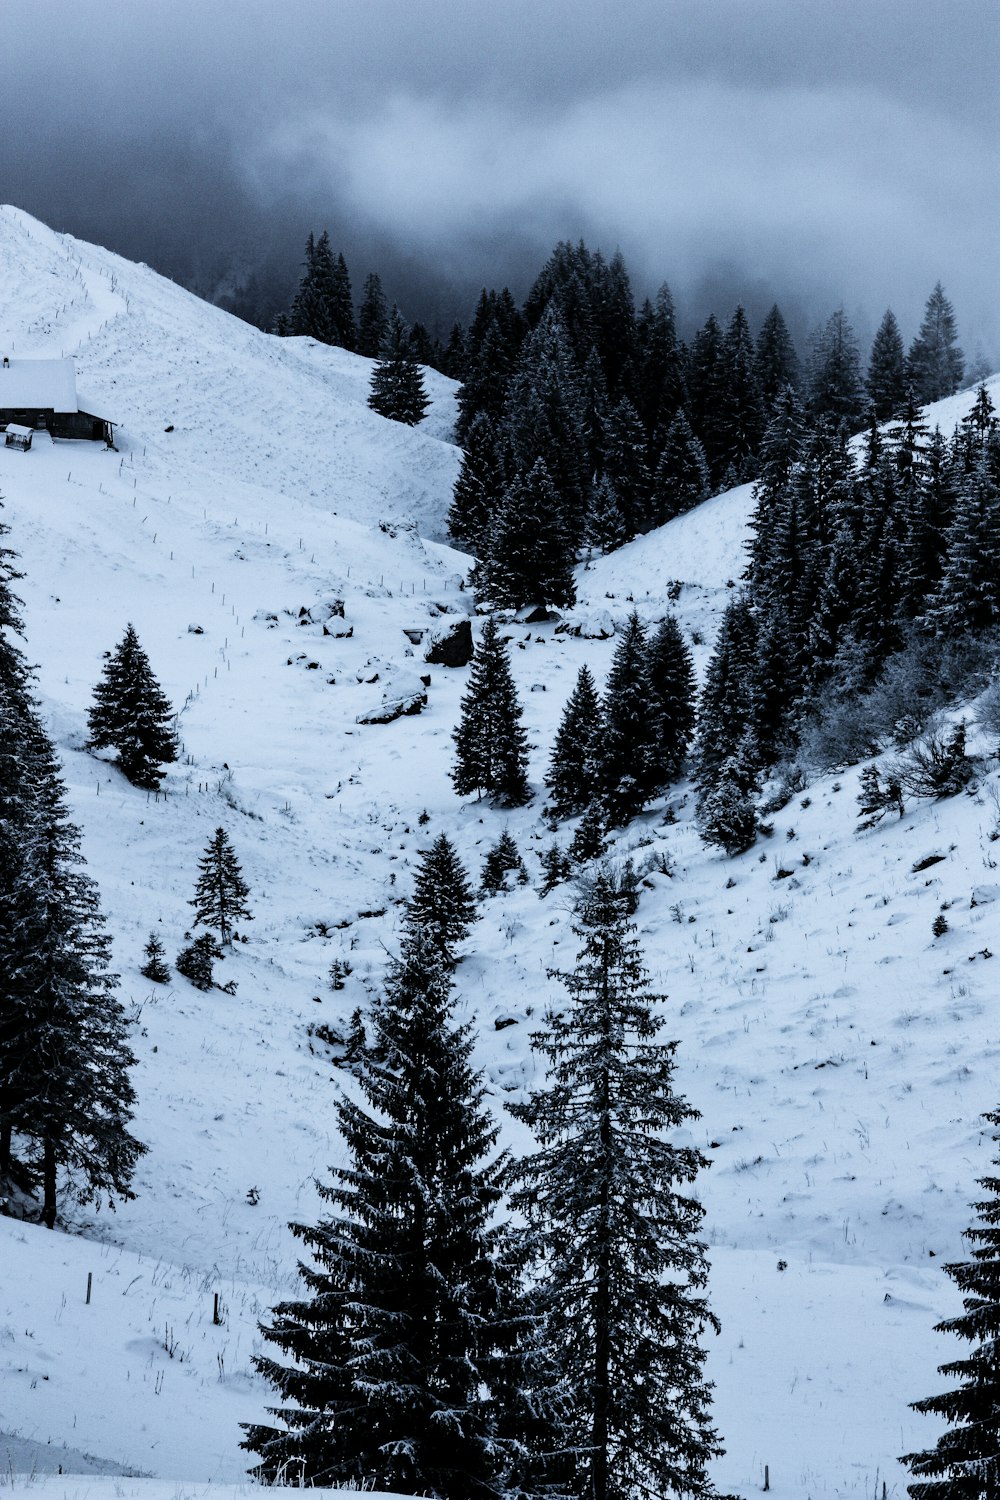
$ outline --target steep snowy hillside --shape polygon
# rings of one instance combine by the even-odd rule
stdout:
[[[476,876],[485,850],[508,825],[536,878],[543,798],[510,815],[453,796],[450,737],[468,672],[427,666],[411,637],[471,608],[460,583],[467,560],[438,543],[458,457],[445,440],[454,387],[434,378],[435,410],[416,432],[366,410],[368,364],[343,352],[263,336],[154,275],[0,210],[0,337],[15,354],[76,354],[81,382],[122,422],[120,450],[41,440],[27,456],[0,449],[0,492],[23,567],[29,648],[112,931],[123,991],[137,1018],[138,1135],[148,1143],[133,1202],[111,1217],[72,1211],[78,1237],[0,1219],[0,1430],[20,1434],[16,1460],[56,1468],[62,1447],[170,1481],[239,1481],[238,1422],[258,1419],[271,1394],[250,1371],[257,1319],[293,1284],[297,1250],[286,1223],[320,1213],[312,1178],[340,1159],[331,1106],[344,1079],[309,1030],[317,1020],[339,1027],[380,982],[417,851],[445,830]],[[824,778],[776,816],[773,839],[734,861],[706,851],[692,829],[684,789],[649,811],[616,845],[649,867],[638,919],[650,969],[678,1038],[680,1084],[702,1115],[692,1134],[715,1162],[702,1183],[721,1336],[711,1342],[717,1421],[729,1451],[715,1471],[725,1489],[759,1490],[766,1463],[776,1497],[902,1495],[896,1455],[934,1435],[906,1404],[937,1387],[936,1365],[950,1352],[931,1326],[956,1305],[940,1263],[958,1255],[974,1181],[988,1166],[979,1113],[996,1104],[993,952],[1000,952],[994,768],[971,796],[911,807],[901,822],[856,834],[856,773]],[[582,570],[574,622],[590,632],[675,608],[703,663],[718,614],[740,572],[750,496],[743,487]],[[545,969],[573,958],[566,897],[527,888],[486,902],[457,974],[460,1009],[474,1020],[498,1110],[537,1074],[527,1034],[553,988]],[[186,758],[152,800],[82,748],[87,708],[102,658],[131,620],[180,716]],[[145,937],[155,929],[172,959],[183,941],[198,856],[219,824],[227,828],[251,886],[254,921],[220,977],[237,981],[236,994],[151,985],[138,974]],[[604,677],[614,642],[521,624],[509,627],[539,792],[555,725],[582,662]],[[425,712],[384,726],[356,721],[419,672],[431,675]],[[929,415],[953,424],[973,399],[960,395]],[[334,957],[352,965],[342,992],[325,982]],[[934,941],[930,924],[946,902],[950,932]]]

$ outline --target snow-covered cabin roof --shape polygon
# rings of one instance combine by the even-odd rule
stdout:
[[[0,365],[0,409],[31,410],[51,410],[58,413],[73,413],[84,410],[88,415],[103,419],[102,414],[89,404],[81,405],[77,392],[74,361],[70,358],[56,359],[11,358]]]

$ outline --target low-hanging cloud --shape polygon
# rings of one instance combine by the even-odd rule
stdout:
[[[30,45],[22,30],[8,39],[7,90],[0,100],[0,194],[76,230],[153,261],[219,260],[296,257],[305,226],[323,224],[367,268],[385,256],[414,280],[465,296],[482,282],[509,280],[519,290],[555,238],[583,236],[609,250],[621,244],[641,292],[668,278],[687,316],[703,315],[706,295],[791,300],[813,319],[837,301],[870,327],[890,304],[912,332],[930,286],[940,277],[953,297],[971,350],[979,338],[1000,351],[995,275],[1000,239],[995,191],[997,25],[992,0],[971,0],[952,18],[924,0],[631,0],[509,0],[500,8],[473,0],[291,0],[224,0],[209,13],[190,0],[155,9],[131,0],[37,0]]]

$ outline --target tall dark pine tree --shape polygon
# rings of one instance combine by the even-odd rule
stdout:
[[[951,522],[945,534],[945,553],[941,579],[927,606],[926,619],[940,635],[956,638],[992,627],[1000,618],[1000,482],[984,452],[972,474],[964,478],[960,486]]]
[[[527,1220],[526,1240],[560,1366],[577,1392],[569,1421],[578,1466],[571,1492],[588,1500],[630,1500],[637,1494],[701,1497],[712,1493],[706,1464],[722,1450],[710,1420],[711,1388],[703,1373],[705,1353],[699,1342],[706,1327],[718,1328],[704,1294],[708,1274],[705,1247],[698,1236],[704,1210],[686,1189],[707,1162],[697,1148],[672,1144],[668,1135],[698,1115],[673,1085],[675,1043],[662,1042],[641,954],[629,916],[634,898],[632,883],[602,867],[582,888],[574,929],[581,942],[574,971],[554,974],[567,990],[567,999],[547,1013],[543,1029],[531,1039],[550,1063],[546,1087],[512,1111],[532,1128],[541,1148],[518,1166],[520,1185],[511,1202]]]
[[[322,290],[322,282],[324,254],[318,248],[314,234],[310,231],[305,248],[303,275],[293,301],[289,317],[289,330],[292,335],[313,338],[321,342],[331,342],[328,310]],[[327,238],[325,250],[328,257],[329,247]]]
[[[574,689],[567,702],[557,731],[545,780],[549,792],[552,811],[557,818],[569,817],[584,812],[602,791],[601,746],[602,714],[594,680],[589,668],[585,665],[580,668]]]
[[[687,366],[687,382],[689,397],[687,412],[692,428],[702,445],[709,468],[710,479],[713,491],[718,489],[726,471],[726,442],[723,432],[727,377],[724,334],[715,315],[711,314],[693,340]]]
[[[617,494],[626,531],[629,537],[648,527],[647,502],[649,487],[649,474],[646,457],[646,438],[643,425],[633,404],[627,397],[623,397],[611,408],[606,426],[603,459],[603,476],[611,481]]]
[[[994,1173],[977,1181],[986,1196],[974,1205],[977,1222],[963,1233],[971,1247],[971,1259],[943,1267],[962,1293],[964,1312],[937,1325],[935,1331],[957,1336],[971,1346],[968,1356],[941,1365],[938,1372],[960,1383],[942,1394],[911,1403],[914,1410],[944,1419],[949,1424],[932,1448],[902,1457],[915,1479],[907,1488],[912,1500],[991,1500],[1000,1490],[1000,1177]],[[984,1115],[991,1126],[1000,1128],[1000,1111]],[[995,1143],[1000,1138],[995,1127],[992,1136]]]
[[[860,355],[854,331],[843,309],[837,309],[812,339],[808,372],[808,402],[810,415],[815,419],[825,417],[846,425],[849,431],[858,431],[861,425],[864,408]]]
[[[736,482],[745,482],[755,477],[758,454],[766,423],[765,410],[757,379],[755,351],[745,310],[738,305],[727,330],[724,342],[725,380],[722,409],[719,415],[719,433],[721,448],[719,463],[725,473],[731,470]]]
[[[134,627],[129,624],[123,637],[113,653],[107,654],[103,675],[94,692],[94,702],[88,715],[89,747],[94,749],[113,748],[117,750],[119,767],[128,780],[138,787],[152,790],[159,787],[165,765],[177,760],[179,744],[173,725],[174,712],[153,674],[148,657],[139,642]]]
[[[964,357],[957,343],[957,328],[954,310],[939,281],[929,296],[920,328],[907,354],[907,377],[913,386],[917,400],[922,404],[939,400],[954,393],[961,384],[964,368]]]
[[[508,481],[504,439],[487,413],[483,412],[476,417],[469,429],[448,515],[449,533],[456,542],[477,557],[482,556],[493,520]]]
[[[698,732],[694,755],[694,775],[700,805],[708,797],[724,765],[736,757],[741,763],[754,758],[749,754],[748,740],[753,738],[756,720],[755,679],[759,667],[757,622],[747,596],[739,596],[730,602],[723,615],[698,705]]]
[[[496,1407],[503,1367],[514,1337],[510,1262],[492,1215],[504,1192],[509,1165],[495,1150],[497,1131],[486,1110],[484,1085],[470,1065],[471,1035],[454,1024],[447,971],[440,949],[417,934],[409,938],[372,1017],[374,1042],[360,1054],[357,1074],[364,1102],[343,1097],[336,1109],[348,1162],[317,1188],[332,1212],[318,1224],[290,1226],[312,1252],[312,1264],[299,1264],[306,1296],[279,1304],[263,1335],[293,1363],[260,1356],[254,1361],[285,1403],[271,1410],[279,1426],[249,1425],[243,1446],[260,1456],[254,1473],[267,1482],[354,1486],[457,1500],[492,1500],[504,1490],[515,1447],[497,1434]]]
[[[409,930],[422,933],[425,939],[437,947],[449,965],[454,963],[454,949],[464,939],[477,916],[477,907],[467,873],[451,841],[442,832],[419,857],[420,863],[415,875],[413,893],[406,906],[406,922]]]
[[[906,398],[907,380],[904,348],[897,321],[890,308],[884,315],[873,341],[865,385],[878,422],[885,422],[898,413]]]
[[[613,657],[602,703],[601,767],[605,808],[610,826],[622,826],[638,813],[654,791],[656,779],[654,768],[654,720],[648,673],[648,656],[646,636],[637,614],[632,612]]]
[[[531,798],[527,778],[527,736],[521,724],[522,709],[516,693],[505,643],[500,637],[496,621],[491,617],[486,621],[471,670],[469,686],[461,704],[461,718],[453,736],[456,747],[456,760],[452,773],[453,786],[459,796],[484,792],[509,806],[521,805]]]
[[[372,373],[368,405],[382,416],[413,426],[422,420],[430,403],[425,391],[421,369],[411,353],[406,329],[398,310],[394,308],[390,318],[389,332],[381,356]]]
[[[217,931],[222,945],[231,945],[234,925],[240,918],[250,919],[252,915],[247,903],[249,892],[231,843],[223,827],[218,827],[208,844],[198,866],[199,873],[191,905],[195,907],[195,922]]]
[[[647,663],[652,731],[651,761],[654,784],[659,788],[667,786],[680,775],[694,730],[696,681],[692,656],[675,617],[668,614],[658,627],[649,644]]]
[[[333,264],[330,286],[330,316],[336,344],[353,352],[357,344],[357,328],[355,319],[351,284],[346,262],[342,253],[338,254]]]
[[[654,440],[657,433],[666,432],[677,411],[687,399],[683,359],[677,337],[674,304],[669,288],[665,283],[659,289],[654,302],[644,304],[637,320],[638,365],[639,374],[636,387],[636,403],[650,439]]]
[[[694,435],[682,406],[676,413],[667,432],[652,481],[648,509],[649,525],[659,526],[701,504],[710,494],[710,476],[702,444]]]
[[[17,706],[22,731],[20,795],[3,809],[4,875],[0,890],[0,1153],[10,1165],[13,1143],[24,1143],[26,1182],[41,1187],[41,1221],[51,1229],[56,1223],[60,1172],[80,1202],[134,1198],[131,1182],[136,1162],[146,1148],[129,1131],[135,1096],[128,1072],[135,1060],[128,1044],[128,1022],[116,994],[117,976],[109,970],[110,940],[105,932],[96,886],[83,871],[79,831],[68,819],[62,782],[54,751],[33,710]],[[0,705],[0,719],[11,702],[7,696]]]
[[[479,593],[497,607],[517,609],[529,603],[562,607],[575,603],[574,552],[567,540],[558,496],[543,459],[538,459],[526,475],[512,479],[501,496],[495,514],[482,543],[476,582]]]
[[[780,308],[775,303],[765,318],[758,335],[755,352],[757,382],[765,412],[769,416],[780,393],[787,387],[797,390],[800,378],[799,359]]]
[[[389,309],[380,278],[377,273],[368,273],[363,286],[361,303],[359,309],[357,327],[357,353],[378,360],[389,333]]]

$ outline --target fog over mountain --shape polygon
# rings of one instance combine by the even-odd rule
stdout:
[[[866,334],[892,304],[907,336],[914,331],[927,293],[940,276],[956,307],[967,353],[1000,351],[996,267],[1000,262],[1000,220],[996,192],[1000,27],[992,0],[971,0],[951,11],[923,0],[821,0],[807,7],[780,0],[627,0],[620,6],[584,0],[486,6],[473,0],[293,0],[224,0],[209,11],[189,0],[157,9],[119,0],[37,0],[30,25],[6,34],[0,196],[63,228],[139,257],[210,295],[230,273],[258,275],[257,295],[286,296],[309,228],[326,226],[347,257],[356,286],[374,266],[410,314],[447,327],[484,283],[508,282],[520,293],[557,237],[623,248],[640,295],[669,279],[685,326],[742,298],[756,316],[777,296],[799,334],[840,301]]]

